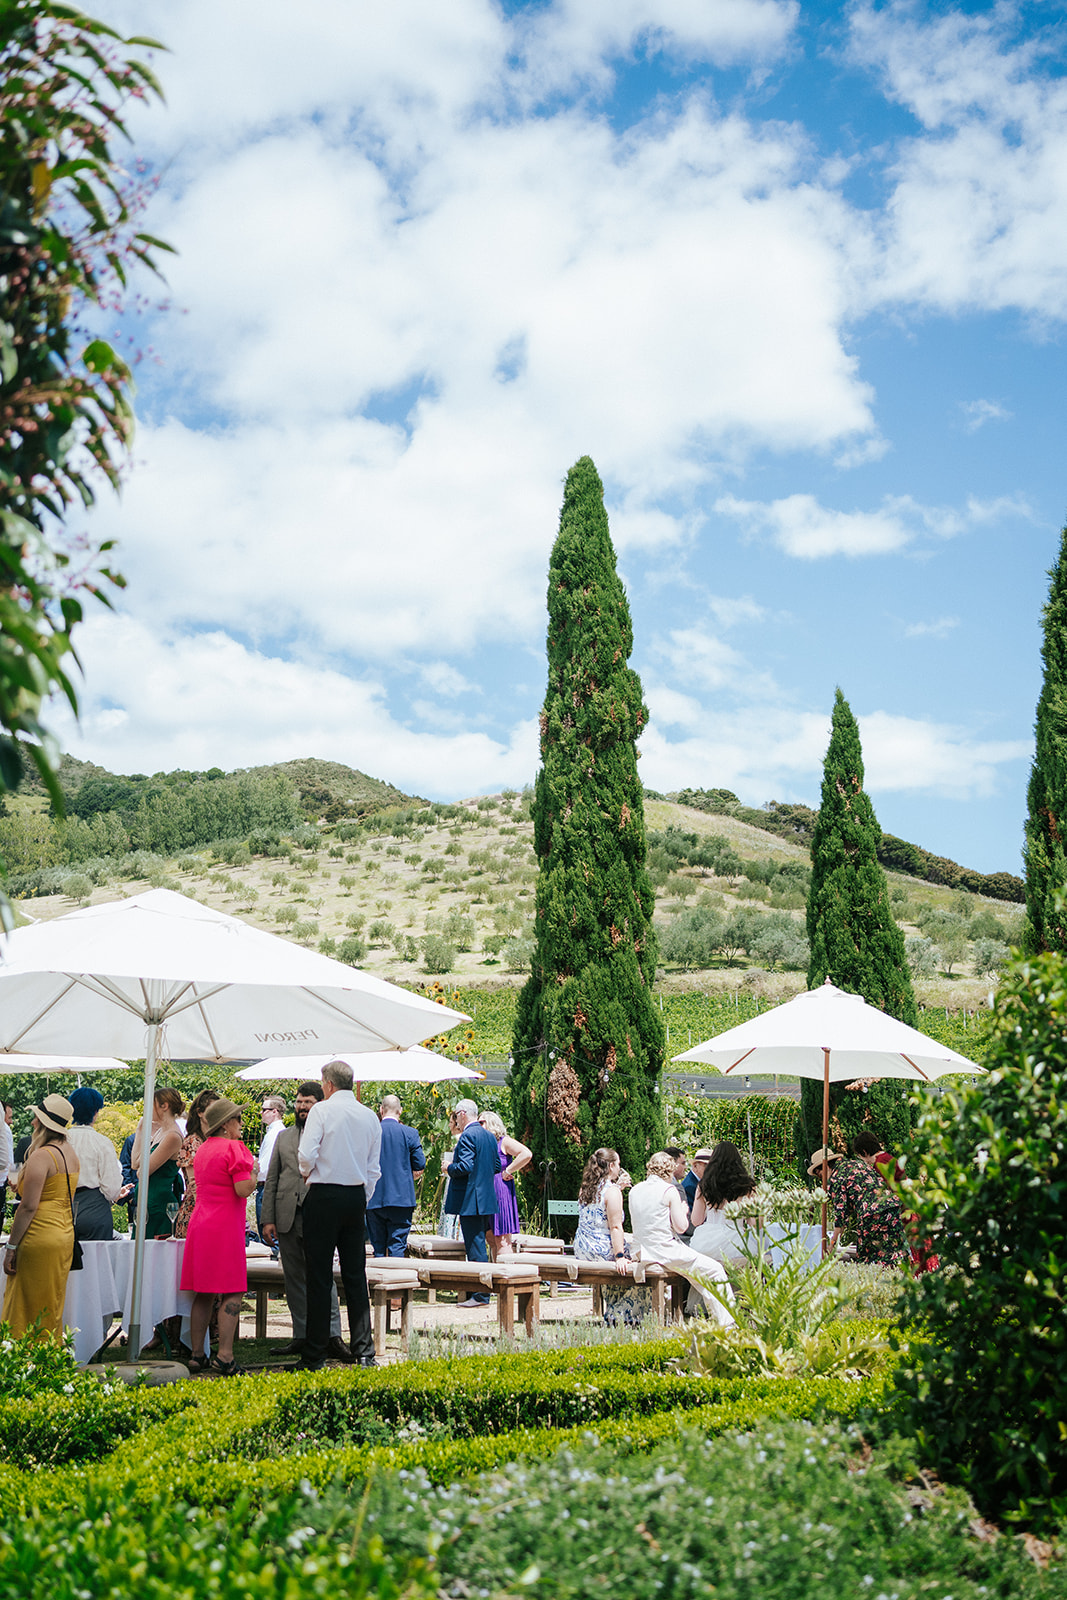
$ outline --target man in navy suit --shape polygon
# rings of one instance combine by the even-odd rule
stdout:
[[[459,1135],[448,1170],[450,1182],[445,1207],[446,1214],[458,1215],[468,1261],[483,1263],[488,1261],[485,1233],[492,1227],[497,1208],[494,1179],[501,1166],[497,1141],[478,1121],[478,1108],[471,1100],[460,1100],[450,1118],[450,1129]],[[489,1295],[475,1292],[459,1305],[466,1307],[489,1304]]]
[[[404,1257],[416,1201],[416,1183],[422,1176],[426,1162],[417,1130],[400,1122],[402,1106],[398,1096],[386,1095],[380,1105],[381,1130],[380,1177],[366,1211],[366,1226],[375,1256]]]

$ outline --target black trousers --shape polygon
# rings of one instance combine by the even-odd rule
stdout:
[[[334,1250],[338,1255],[348,1314],[351,1352],[356,1360],[375,1356],[366,1275],[365,1232],[365,1186],[310,1183],[301,1206],[307,1294],[307,1310],[304,1361],[314,1363],[325,1357],[330,1336],[331,1298]]]

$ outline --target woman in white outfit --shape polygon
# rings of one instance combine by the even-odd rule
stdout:
[[[732,1326],[735,1319],[713,1291],[712,1287],[727,1301],[734,1299],[725,1270],[720,1262],[693,1249],[678,1238],[689,1226],[688,1208],[673,1181],[675,1160],[663,1150],[654,1154],[647,1163],[645,1180],[632,1188],[629,1197],[630,1215],[635,1244],[639,1246],[641,1261],[661,1264],[686,1277],[700,1293],[709,1318],[722,1326]]]
[[[695,1228],[689,1242],[693,1248],[725,1265],[732,1260],[743,1265],[745,1258],[737,1223],[725,1215],[725,1208],[730,1202],[750,1196],[757,1189],[755,1180],[744,1165],[740,1151],[732,1142],[723,1141],[716,1145],[706,1163],[690,1214]],[[691,1313],[697,1309],[695,1291],[690,1291],[687,1308]]]
[[[725,1208],[729,1203],[750,1196],[756,1190],[756,1182],[745,1166],[739,1150],[732,1142],[724,1141],[715,1146],[706,1164],[691,1211],[694,1231],[690,1241],[693,1248],[725,1264],[729,1259],[744,1259],[736,1224],[725,1216]]]

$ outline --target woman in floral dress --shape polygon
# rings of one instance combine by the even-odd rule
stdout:
[[[201,1118],[210,1105],[220,1098],[217,1092],[212,1089],[206,1089],[198,1094],[191,1103],[187,1118],[186,1135],[175,1160],[185,1180],[185,1192],[174,1226],[174,1237],[185,1239],[196,1198],[196,1186],[194,1172],[195,1155],[204,1139]]]
[[[852,1232],[856,1243],[856,1261],[896,1268],[910,1259],[900,1204],[862,1151],[856,1151],[855,1143],[852,1157],[834,1159],[829,1171],[827,1188],[834,1211],[835,1230],[831,1240],[831,1247],[846,1228]],[[856,1136],[865,1149],[863,1134]]]
[[[620,1157],[616,1151],[605,1147],[595,1150],[588,1159],[579,1188],[579,1220],[574,1242],[574,1255],[577,1260],[614,1263],[620,1277],[619,1285],[605,1285],[600,1289],[604,1321],[610,1326],[638,1324],[652,1309],[651,1289],[635,1284],[631,1275],[630,1248],[624,1236],[622,1192],[617,1185],[621,1174]]]

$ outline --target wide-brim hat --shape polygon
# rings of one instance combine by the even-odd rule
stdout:
[[[242,1116],[248,1109],[248,1105],[240,1106],[228,1099],[220,1099],[211,1104],[201,1116],[201,1125],[207,1137],[235,1116]]]
[[[815,1176],[821,1169],[824,1163],[835,1161],[842,1158],[840,1154],[829,1148],[820,1147],[812,1154],[811,1163],[807,1170],[808,1176]]]
[[[74,1110],[70,1102],[64,1097],[55,1093],[45,1095],[43,1100],[34,1107],[34,1114],[39,1122],[51,1131],[63,1134],[68,1131],[73,1121]]]

